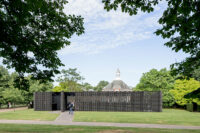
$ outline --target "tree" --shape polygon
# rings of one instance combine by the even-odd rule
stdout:
[[[102,90],[105,86],[109,84],[109,82],[107,81],[101,80],[103,81],[100,81],[94,89],[96,91],[102,91]]]
[[[8,70],[2,66],[0,66],[0,88],[8,87],[8,82],[10,78],[10,76]]]
[[[84,78],[84,77],[81,76],[79,72],[77,72],[77,68],[69,68],[68,70],[64,70],[64,68],[61,72],[61,76],[59,77],[58,77],[57,81],[62,82],[69,81],[80,82],[85,79]]]
[[[15,78],[18,78],[18,74],[16,72],[12,72],[14,73],[9,74],[9,78],[10,77],[7,83],[8,85],[8,86],[3,92],[3,94],[2,92],[4,98],[7,103],[10,102],[15,105],[16,103],[20,103],[24,102],[24,98],[22,94],[22,90],[19,90],[19,89],[15,87],[15,83],[13,82],[17,79]]]
[[[200,16],[200,1],[198,0],[170,0],[166,1],[169,7],[164,11],[163,15],[158,21],[162,26],[163,27],[155,31],[156,35],[159,35],[163,37],[161,38],[167,38],[170,40],[164,44],[176,52],[181,51],[190,54],[190,57],[186,58],[184,61],[171,65],[174,74],[182,74],[186,76],[191,77],[192,76],[191,72],[196,69],[200,66]],[[138,9],[144,12],[152,12],[154,9],[155,5],[156,5],[162,0],[132,0],[134,1],[126,0],[101,0],[104,4],[104,8],[108,11],[113,10],[111,9],[117,10],[120,6],[122,11],[122,12],[126,12],[130,14],[131,15],[135,15],[138,13]]]
[[[12,104],[18,103],[23,101],[23,98],[21,94],[21,91],[14,87],[14,81],[18,75],[18,74],[14,72],[11,74],[9,74],[8,70],[2,66],[0,66],[0,76],[1,74],[0,79],[0,104],[4,104],[9,102],[14,103]]]
[[[5,91],[5,89],[9,88],[9,84],[10,76],[8,70],[2,66],[0,66],[0,108],[1,106],[1,105],[5,103],[6,102],[3,96],[3,91]]]
[[[181,80],[179,79],[175,81],[174,87],[175,88],[169,91],[173,94],[173,95],[175,99],[177,104],[182,105],[182,106],[188,104],[186,103],[191,103],[193,102],[198,104],[199,106],[200,104],[200,99],[198,98],[194,98],[192,97],[188,98],[184,98],[185,95],[194,91],[198,89],[199,87],[200,89],[200,82],[195,80],[196,79],[190,78],[188,81],[187,79]]]
[[[194,70],[192,73],[192,78],[193,78],[198,81],[200,81],[200,66],[199,68]]]
[[[45,82],[43,83],[39,80],[32,80],[31,75],[29,75],[29,76],[25,78],[28,80],[29,84],[29,88],[28,88],[25,90],[21,90],[24,98],[25,103],[30,104],[30,102],[34,101],[33,100],[33,96],[34,92],[40,92],[51,91],[53,87],[53,86],[52,82]]]
[[[23,100],[24,100],[20,90],[16,88],[14,88],[13,86],[3,91],[3,93],[2,93],[4,98],[7,103],[10,102],[14,104],[14,108],[15,106],[15,104],[18,103],[23,102]]]
[[[60,86],[56,86],[51,90],[54,92],[59,92],[63,91],[67,92],[67,88],[62,88],[60,84],[58,85]]]
[[[19,74],[19,78],[17,83],[26,84],[24,76],[25,72],[26,73],[32,74],[32,78],[42,81],[48,80],[52,80],[53,75],[59,73],[58,67],[63,65],[57,55],[57,51],[66,46],[70,44],[69,38],[74,34],[80,35],[84,32],[83,23],[83,18],[80,16],[71,15],[67,15],[63,12],[64,6],[67,2],[66,0],[38,0],[34,1],[28,0],[0,0],[0,55],[3,59],[3,63],[9,68],[14,68]]]
[[[173,89],[175,79],[172,75],[171,77],[170,71],[165,70],[167,69],[162,69],[159,71],[155,69],[152,69],[148,72],[143,74],[141,78],[140,77],[140,81],[135,88],[136,91],[162,91],[163,99],[163,103],[164,107],[170,107],[175,103],[174,99],[172,95],[169,91],[172,89]]]
[[[41,83],[39,80],[33,80],[32,81],[31,76],[25,77],[26,79],[29,83],[29,87],[24,90],[18,90],[20,89],[15,87],[15,82],[19,75],[17,74],[19,73],[14,72],[10,74],[7,69],[2,66],[0,66],[0,101],[0,105],[3,104],[10,102],[15,104],[16,103],[25,103],[29,104],[32,100],[33,102],[33,93],[37,91],[49,91],[53,88],[53,84],[50,82]]]
[[[83,83],[82,88],[82,90],[87,91],[95,90],[94,89],[94,87],[90,84],[86,82],[87,83]]]
[[[200,99],[200,88],[198,88],[198,89],[191,92],[185,95],[184,94],[184,98],[190,99],[191,98],[196,98]]]
[[[81,73],[77,72],[77,68],[69,68],[68,70],[64,70],[64,68],[61,72],[61,76],[60,77],[59,76],[57,80],[59,83],[60,81],[59,86],[56,87],[52,90],[55,91],[61,90],[64,91],[71,92],[82,91],[81,86],[81,82],[85,79],[79,74]]]

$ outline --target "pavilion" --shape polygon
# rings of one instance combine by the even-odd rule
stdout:
[[[89,91],[77,92],[63,92],[65,91],[59,92],[35,92],[34,95],[34,110],[37,111],[45,111],[60,110],[63,112],[68,109],[68,104],[72,102],[74,102],[76,112],[77,111],[113,111],[136,112],[162,112],[162,92],[160,91],[132,91],[130,87],[123,82],[120,78],[120,73],[119,69],[117,69],[116,76],[115,80],[103,88],[103,92],[93,92]]]

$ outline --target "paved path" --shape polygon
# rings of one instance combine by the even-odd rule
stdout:
[[[172,125],[167,125],[151,124],[141,124],[125,123],[112,123],[96,122],[73,122],[57,121],[40,121],[24,120],[0,120],[0,123],[6,123],[23,124],[36,124],[53,125],[68,125],[85,126],[104,126],[121,127],[126,127],[143,128],[158,128],[175,129],[196,129],[200,130],[200,126],[188,126]]]
[[[55,122],[72,122],[73,118],[73,115],[70,115],[69,112],[61,112],[59,116],[56,118]]]
[[[144,128],[159,128],[176,129],[195,129],[200,130],[200,126],[188,126],[174,125],[170,125],[152,124],[143,124],[125,123],[115,123],[97,122],[72,122],[73,118],[73,115],[69,115],[69,113],[67,112],[61,112],[60,116],[54,121],[42,121],[24,120],[0,120],[0,123],[6,123],[23,124],[37,124],[54,125],[68,125],[85,126],[104,126],[121,127],[127,127]]]

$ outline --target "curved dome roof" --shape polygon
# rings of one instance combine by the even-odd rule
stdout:
[[[121,80],[113,80],[112,82],[103,88],[103,91],[131,91],[131,88],[129,87],[127,87],[129,86],[125,84],[127,83],[125,83]]]
[[[123,82],[120,78],[120,72],[118,68],[116,74],[116,79],[112,81],[112,82],[103,88],[103,91],[131,91],[131,89],[132,88],[128,87],[128,85],[125,85],[127,84]]]

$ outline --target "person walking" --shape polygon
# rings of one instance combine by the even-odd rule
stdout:
[[[73,111],[74,103],[73,102],[69,104],[69,114],[72,114],[73,116]]]

